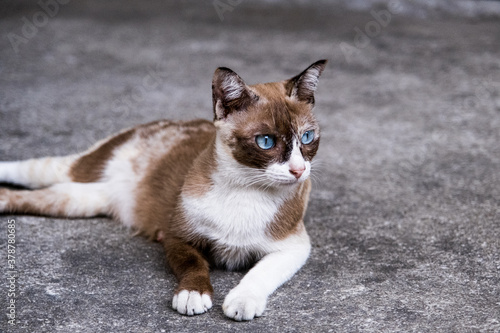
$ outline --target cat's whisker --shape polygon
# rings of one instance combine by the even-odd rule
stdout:
[[[311,160],[311,170],[316,170],[314,171],[322,170],[322,169],[325,165],[325,163],[321,160],[315,161],[317,160],[313,160],[312,162]]]
[[[319,176],[315,174],[311,174],[310,178],[312,182],[314,185],[319,184],[321,184],[321,177],[319,177]]]

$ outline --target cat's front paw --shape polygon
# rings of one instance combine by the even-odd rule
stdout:
[[[251,320],[255,317],[258,317],[262,315],[265,309],[267,301],[267,297],[258,295],[248,290],[241,289],[236,287],[227,295],[223,304],[223,311],[226,316],[237,321]]]
[[[181,290],[181,291],[175,294],[172,301],[172,308],[182,314],[190,316],[207,312],[212,306],[211,296],[205,293],[201,294],[196,291]]]

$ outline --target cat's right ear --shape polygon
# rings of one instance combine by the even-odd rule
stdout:
[[[252,102],[257,100],[258,98],[247,86],[241,78],[241,77],[229,68],[219,67],[214,74],[212,84],[213,105],[214,111],[214,120],[218,120],[225,119],[231,112],[242,110],[248,107]]]

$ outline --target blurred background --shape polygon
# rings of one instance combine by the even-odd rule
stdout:
[[[169,306],[175,280],[164,264],[162,248],[130,234],[107,219],[72,220],[17,216],[19,251],[18,308],[17,327],[2,326],[13,332],[242,332],[393,332],[397,331],[460,332],[500,332],[500,174],[500,1],[404,0],[381,1],[231,0],[190,1],[4,0],[0,4],[0,161],[74,153],[121,129],[161,118],[184,120],[195,118],[212,119],[211,81],[214,70],[221,65],[235,70],[248,84],[281,80],[295,76],[317,59],[330,59],[318,85],[315,111],[323,131],[306,225],[314,246],[309,263],[270,299],[265,317],[239,326],[223,317],[221,307],[224,296],[243,274],[214,271],[215,307],[207,314],[193,319],[177,315]],[[1,249],[6,249],[6,233],[0,231]],[[7,298],[6,289],[0,289],[1,302]]]

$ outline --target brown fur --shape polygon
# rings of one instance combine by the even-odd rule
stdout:
[[[109,139],[92,151],[82,156],[74,162],[70,169],[69,174],[73,181],[77,182],[88,183],[100,181],[103,172],[108,161],[112,156],[113,151],[118,147],[129,140],[135,134],[135,129],[130,129],[116,135]]]
[[[208,149],[213,141],[215,136],[215,129],[211,123],[207,121],[197,121],[183,124],[192,129],[188,139],[179,142],[164,156],[155,164],[151,166],[145,177],[138,187],[137,192],[137,202],[135,215],[140,224],[139,228],[141,233],[151,239],[156,238],[159,231],[166,233],[165,226],[171,219],[177,205],[179,196],[187,174],[196,159],[203,151]],[[198,178],[203,177],[198,175]]]
[[[5,210],[9,212],[13,212],[23,214],[43,215],[60,216],[63,211],[64,213],[64,205],[54,205],[54,203],[46,202],[46,200],[48,190],[39,190],[27,192],[22,190],[16,190],[0,189],[0,199],[3,198],[8,199],[8,203]]]
[[[186,290],[197,291],[201,294],[213,295],[213,288],[210,281],[209,270],[209,265],[207,261],[197,249],[187,243],[182,239],[176,238],[169,234],[163,244],[165,248],[169,264],[179,282],[176,292],[178,292],[184,289]]]
[[[311,182],[308,178],[300,187],[292,198],[284,203],[276,215],[274,220],[268,227],[267,232],[276,240],[281,240],[286,238],[290,235],[296,233],[299,225],[303,224],[303,220],[307,207],[309,196],[311,189]]]
[[[208,191],[213,184],[210,175],[216,170],[217,164],[215,153],[215,136],[207,144],[207,148],[200,154],[198,158],[194,161],[193,166],[186,178],[183,188],[183,192],[190,196],[200,197]]]

